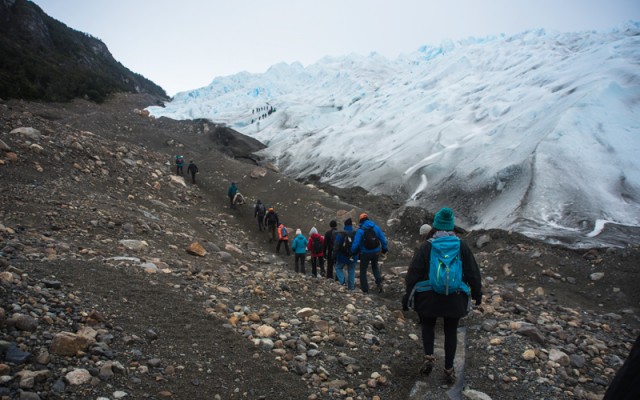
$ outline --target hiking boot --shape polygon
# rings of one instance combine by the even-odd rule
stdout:
[[[425,355],[424,357],[424,361],[420,369],[420,373],[426,376],[430,374],[432,372],[434,365],[435,359],[433,355]]]
[[[377,285],[377,290],[379,293],[383,293],[384,291],[383,287],[383,283],[381,283]]]
[[[445,375],[444,380],[445,378],[445,383],[450,384],[454,384],[456,381],[456,377],[455,370],[452,366],[452,368],[444,370]]]

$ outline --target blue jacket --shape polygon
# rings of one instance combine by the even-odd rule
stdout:
[[[361,253],[377,253],[381,251],[381,250],[386,252],[388,248],[388,244],[385,236],[381,229],[373,222],[370,220],[365,220],[365,221],[356,232],[352,247],[352,253],[356,254]],[[368,229],[372,227],[381,244],[382,245],[375,249],[366,249],[363,242],[364,230]]]
[[[336,232],[335,242],[333,248],[333,254],[336,260],[336,263],[347,264],[351,262],[357,262],[358,258],[357,254],[349,258],[338,250],[341,246],[344,239],[341,231]],[[344,232],[353,232],[353,227],[349,225],[344,226]]]
[[[238,191],[238,189],[236,185],[235,184],[231,184],[228,190],[228,197],[233,198],[236,194]]]
[[[306,253],[307,243],[307,239],[302,234],[298,234],[294,239],[291,245],[291,250],[297,254],[304,254]]]

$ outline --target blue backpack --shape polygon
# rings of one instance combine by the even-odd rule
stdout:
[[[429,279],[417,282],[409,296],[409,306],[413,308],[415,292],[421,292],[432,290],[437,293],[447,295],[461,291],[470,296],[470,289],[468,285],[462,281],[463,274],[462,267],[462,262],[460,258],[460,239],[454,236],[444,236],[431,240],[431,246],[429,272]]]
[[[468,285],[462,281],[462,262],[460,258],[460,239],[454,236],[445,236],[434,239],[432,243],[430,256],[429,277],[430,286],[436,293],[448,295],[461,290],[469,295],[470,291]]]

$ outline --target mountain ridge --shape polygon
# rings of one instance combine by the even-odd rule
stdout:
[[[88,34],[77,31],[50,17],[31,1],[25,0],[1,0],[0,5],[0,53],[4,55],[0,58],[0,97],[5,99],[16,98],[50,101],[68,101],[77,97],[86,98],[96,102],[104,101],[109,94],[117,92],[148,93],[157,96],[159,102],[168,98],[164,90],[158,85],[138,74],[131,71],[114,59],[104,43]]]

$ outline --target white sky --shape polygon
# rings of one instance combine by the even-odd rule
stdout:
[[[630,19],[640,20],[640,0],[440,0],[325,0],[319,1],[297,0],[181,0],[33,0],[47,14],[73,28],[101,39],[108,47],[115,58],[132,71],[139,73],[163,87],[169,95],[208,85],[215,77],[231,75],[241,71],[260,73],[275,63],[299,61],[306,66],[327,55],[338,56],[354,53],[366,55],[373,51],[393,59],[400,54],[414,51],[422,45],[438,45],[445,39],[462,39],[467,37],[517,33],[530,29],[544,28],[550,31],[575,31],[608,29]]]

